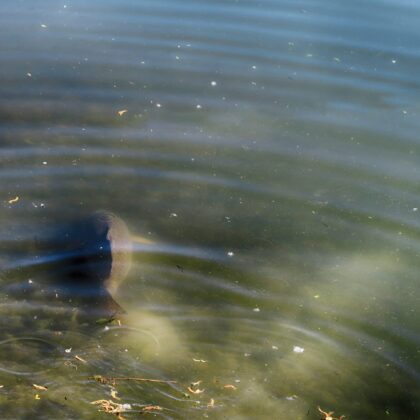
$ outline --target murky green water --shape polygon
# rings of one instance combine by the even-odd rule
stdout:
[[[151,415],[167,419],[319,419],[318,407],[352,419],[416,419],[420,417],[419,304],[420,242],[419,131],[420,55],[419,4],[414,1],[217,1],[20,0],[0,3],[0,217],[1,311],[0,360],[0,415],[1,419],[108,419],[114,415],[100,412],[89,402],[111,398],[112,386],[93,380],[92,375],[176,380],[173,384],[117,380],[118,404],[128,404],[124,418],[136,419],[145,406],[160,405]],[[133,234],[151,243],[135,241],[133,268],[115,297],[128,313],[107,326],[79,316],[76,303],[46,291],[54,277],[40,245],[52,229],[69,218],[99,209],[111,210],[125,219]],[[32,383],[48,387],[47,391],[33,389]]]

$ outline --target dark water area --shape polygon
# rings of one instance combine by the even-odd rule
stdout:
[[[0,418],[5,419],[98,419],[117,418],[91,402],[112,399],[126,419],[139,418],[139,412],[166,419],[325,419],[318,409],[351,419],[420,419],[420,335],[419,331],[420,209],[420,5],[414,1],[245,1],[23,0],[0,2]],[[130,230],[133,248],[130,272],[111,296],[124,312],[112,317],[100,313],[102,299],[87,302],[92,312],[81,313],[81,296],[69,296],[57,287],[65,274],[56,267],[66,259],[66,234],[59,233],[69,220],[80,220],[98,210],[112,211],[123,219]],[[177,382],[99,381],[94,377],[147,378]]]

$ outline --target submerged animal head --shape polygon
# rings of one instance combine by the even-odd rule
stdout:
[[[112,312],[123,312],[122,308],[114,301],[113,297],[119,286],[126,277],[131,267],[132,245],[130,233],[124,221],[113,213],[105,211],[97,211],[89,216],[68,223],[55,234],[53,252],[60,256],[56,261],[52,281],[56,279],[61,288],[67,295],[84,299],[85,307],[88,300],[93,306],[104,305]]]

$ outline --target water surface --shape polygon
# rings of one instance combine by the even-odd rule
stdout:
[[[0,192],[0,257],[1,271],[0,404],[2,418],[113,418],[89,402],[111,398],[112,386],[92,380],[93,375],[152,378],[178,381],[170,384],[118,381],[118,402],[132,407],[123,417],[136,418],[144,406],[160,405],[154,416],[169,419],[199,418],[260,419],[319,419],[318,407],[354,419],[419,419],[419,283],[420,255],[419,144],[420,40],[418,3],[410,0],[332,1],[189,1],[168,0],[38,1],[20,0],[0,3]],[[53,227],[72,217],[99,209],[111,210],[125,219],[133,234],[148,241],[136,241],[133,268],[115,298],[127,311],[118,324],[98,325],[94,319],[82,320],[73,309],[78,304],[64,300],[48,288],[52,270],[40,245]],[[33,383],[49,387],[47,391],[34,390]],[[192,389],[205,392],[193,394],[187,387],[200,380]]]

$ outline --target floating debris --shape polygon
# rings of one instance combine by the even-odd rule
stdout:
[[[193,358],[194,363],[195,362],[204,363],[209,363],[205,360],[201,359],[197,359]]]
[[[227,384],[223,386],[224,389],[228,389],[235,390],[238,388],[234,385],[230,384]]]
[[[126,109],[121,110],[117,111],[117,112],[119,116],[123,116],[124,114],[128,112],[128,110]]]
[[[335,413],[333,411],[329,412],[327,412],[323,410],[318,406],[318,408],[319,412],[325,416],[322,420],[341,420],[345,418],[345,417],[346,416],[342,415],[339,417],[335,417],[331,416]]]
[[[211,86],[217,86],[217,82],[215,81],[211,81]]]
[[[48,389],[49,388],[41,385],[34,384],[32,385],[34,389],[38,390],[47,391]]]
[[[46,27],[47,29],[47,25],[45,24],[41,24],[40,26],[45,29]]]
[[[300,354],[304,352],[304,348],[298,346],[294,346],[293,349],[294,352]]]
[[[75,355],[74,358],[79,361],[86,364],[87,362],[86,360],[81,357],[77,355]]]
[[[202,389],[203,390],[198,389],[194,389],[190,387],[187,388],[190,393],[195,394],[200,394],[204,392],[206,390]]]
[[[67,353],[71,353],[72,349],[71,347],[67,349],[65,349],[66,354]]]
[[[111,392],[111,397],[114,399],[119,400],[121,399],[117,396],[118,392],[116,389],[112,389]]]
[[[160,406],[156,405],[148,405],[150,406],[146,406],[141,409],[144,411],[161,411],[164,409]]]
[[[214,408],[215,406],[215,401],[212,397],[207,405],[208,408]]]
[[[106,400],[102,400],[92,401],[91,404],[100,406],[100,410],[98,411],[103,411],[107,413],[114,414],[118,414],[132,410],[131,409],[131,405],[129,404],[120,404],[115,402],[111,400]]]
[[[260,312],[260,308],[257,307],[252,310],[255,312]]]
[[[202,380],[198,380],[200,381],[192,382],[191,385],[193,387],[200,385],[202,382]]]
[[[15,197],[15,198],[8,200],[9,205],[10,204],[13,204],[19,201],[20,197],[18,196]]]

